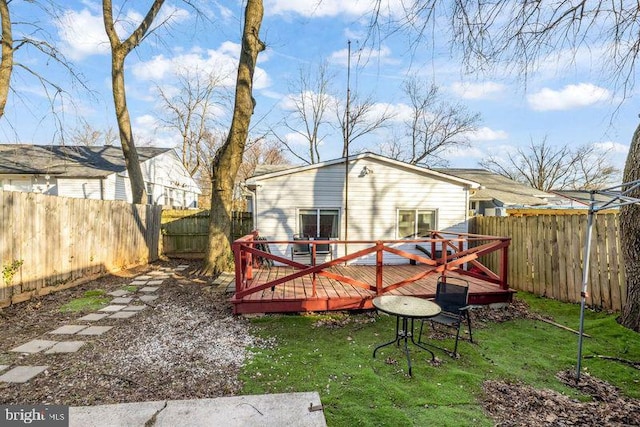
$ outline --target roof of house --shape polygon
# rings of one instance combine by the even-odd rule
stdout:
[[[462,169],[448,168],[446,169],[438,169],[439,171],[465,179],[474,181],[480,183],[480,188],[471,196],[471,200],[483,201],[486,200],[496,200],[501,202],[507,206],[528,206],[543,205],[547,204],[549,199],[556,196],[515,181],[495,173],[482,169]]]
[[[45,174],[66,177],[102,178],[114,173],[124,172],[126,168],[124,156],[121,147],[113,146],[71,146],[49,145],[9,144],[0,144],[0,174]],[[170,148],[145,147],[137,147],[138,159],[142,162],[171,150]]]
[[[429,175],[435,178],[442,179],[472,188],[478,188],[479,184],[475,181],[453,175],[448,173],[410,164],[373,153],[366,152],[355,155],[349,156],[349,161],[364,159],[371,159],[386,163],[396,167],[401,167],[423,175]],[[345,162],[345,157],[335,159],[309,165],[298,166],[278,165],[265,165],[256,168],[254,175],[247,180],[248,185],[254,184],[256,179],[267,179],[300,172],[343,163]]]

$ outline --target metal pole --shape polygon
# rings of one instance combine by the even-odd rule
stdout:
[[[350,104],[350,74],[351,52],[351,42],[349,39],[348,44],[347,91],[345,119],[344,142],[343,153],[345,160],[345,194],[344,201],[345,199],[344,210],[345,219],[344,221],[345,225],[344,238],[344,256],[347,255],[348,248],[347,244],[348,236],[348,200],[349,182],[348,178],[349,170],[349,148]]]
[[[576,381],[580,380],[581,367],[584,324],[584,315],[586,303],[588,278],[589,274],[590,255],[593,223],[593,219],[595,214],[595,193],[591,192],[586,234],[586,239],[583,258],[583,272],[582,281],[581,300],[580,321],[578,343],[577,368],[576,371]]]

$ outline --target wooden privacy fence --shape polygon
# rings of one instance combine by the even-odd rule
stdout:
[[[202,257],[206,249],[208,236],[209,216],[210,210],[164,210],[162,213],[162,250],[164,255],[179,257]],[[248,212],[233,212],[232,221],[232,234],[234,240],[250,233],[253,227],[252,215]]]
[[[584,249],[586,236],[587,216],[583,214],[574,215],[545,215],[518,217],[475,217],[470,223],[470,233],[507,236],[512,238],[509,250],[509,264],[507,276],[510,287],[567,302],[579,302],[582,282]],[[594,222],[590,260],[587,303],[592,306],[621,311],[626,299],[626,283],[619,234],[619,219],[617,213],[596,214]],[[500,262],[493,253],[480,259],[482,263],[490,268]]]
[[[158,256],[161,206],[135,205],[120,201],[87,200],[43,195],[44,194],[0,191],[0,258],[3,275],[0,284],[0,307],[26,300],[35,295],[41,295],[76,285],[88,279],[110,272],[156,260]]]

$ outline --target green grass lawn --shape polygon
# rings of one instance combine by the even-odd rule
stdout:
[[[413,377],[407,376],[407,363],[403,352],[394,345],[379,350],[374,360],[372,353],[375,346],[392,339],[396,318],[370,312],[354,314],[272,315],[252,319],[253,333],[274,343],[266,348],[253,349],[254,355],[243,368],[244,394],[319,391],[329,426],[433,425],[444,426],[491,426],[495,424],[483,411],[481,402],[483,381],[490,379],[517,381],[539,388],[550,388],[586,400],[590,398],[556,380],[555,373],[576,368],[577,335],[541,321],[521,319],[500,323],[488,323],[486,327],[474,329],[474,344],[462,340],[459,347],[460,359],[453,359],[443,352],[434,350],[441,363],[432,365],[428,353],[411,346]],[[640,335],[623,328],[616,323],[614,315],[587,311],[584,332],[593,336],[584,340],[583,356],[606,355],[636,361],[640,360]],[[584,371],[619,387],[626,396],[640,398],[640,371],[620,362],[585,357],[582,364]],[[578,330],[580,305],[565,304],[524,294],[517,294],[530,305],[530,310],[551,318],[559,323]],[[452,348],[453,338],[437,343]]]

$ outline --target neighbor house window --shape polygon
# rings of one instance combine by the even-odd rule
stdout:
[[[412,209],[400,209],[398,212],[398,223],[397,234],[399,239],[412,238],[417,238],[427,236],[430,230],[436,230],[436,210]]]
[[[147,202],[147,204],[153,204],[153,184],[151,183],[146,183]]]
[[[339,209],[299,209],[299,219],[298,223],[299,229],[299,235],[309,237],[337,238],[339,231]]]

